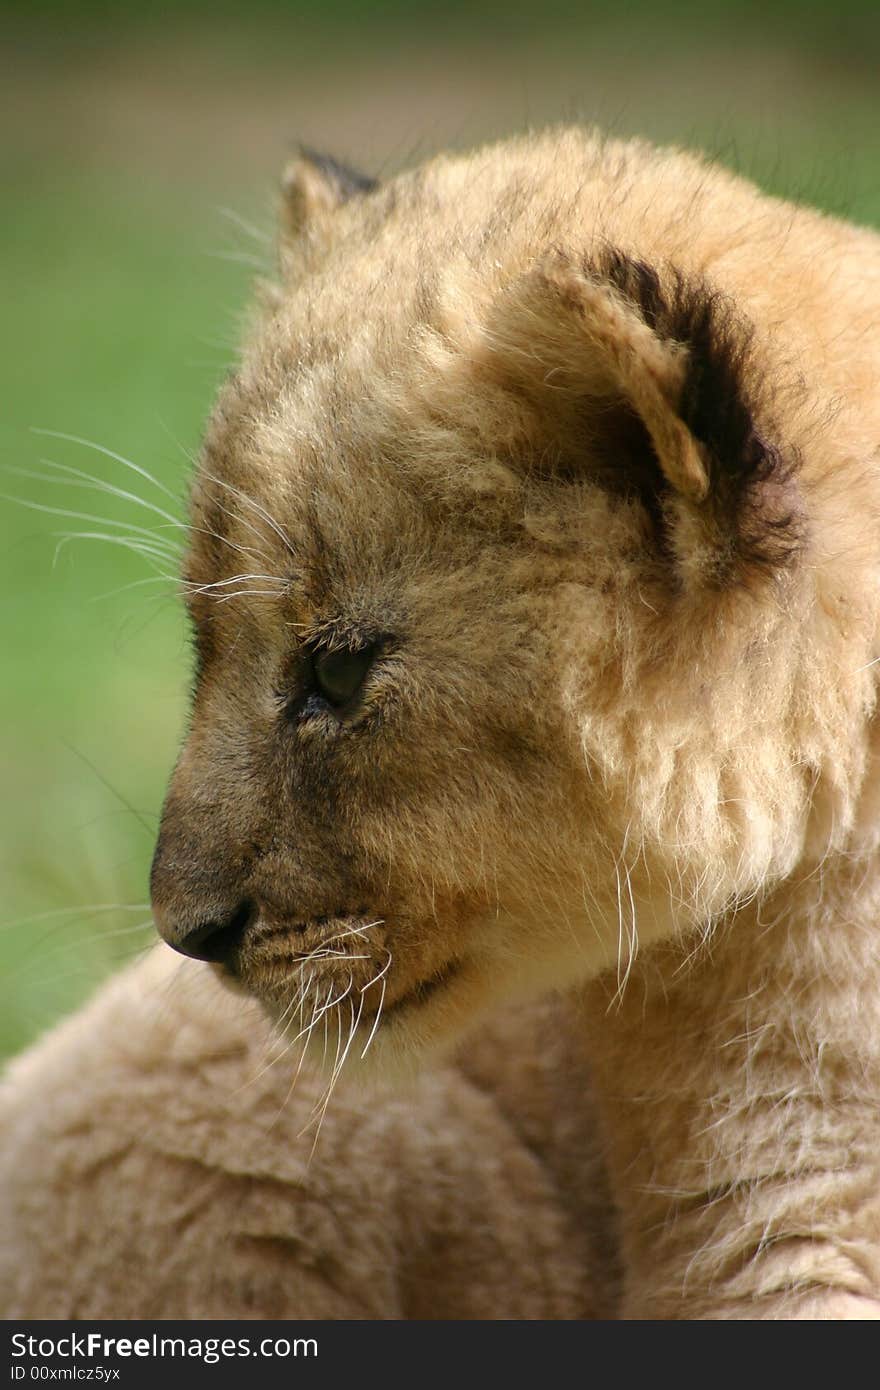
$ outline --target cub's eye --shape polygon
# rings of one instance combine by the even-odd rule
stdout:
[[[339,708],[350,702],[359,691],[376,655],[377,647],[375,643],[356,650],[343,648],[334,650],[319,648],[311,652],[312,670],[315,684],[319,692],[332,706]]]

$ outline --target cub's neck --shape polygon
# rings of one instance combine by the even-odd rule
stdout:
[[[633,970],[620,1000],[616,980],[601,979],[588,987],[582,999],[589,1060],[594,1074],[613,1190],[620,1212],[625,1280],[624,1315],[653,1317],[880,1316],[880,855],[862,859],[838,859],[738,915],[691,955],[685,947],[649,951]]]

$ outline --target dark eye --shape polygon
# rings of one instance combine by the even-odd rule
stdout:
[[[333,650],[318,647],[311,655],[314,682],[319,692],[332,706],[339,708],[350,702],[359,691],[376,655],[376,643],[354,650],[344,648]]]

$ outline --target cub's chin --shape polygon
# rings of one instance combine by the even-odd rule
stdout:
[[[317,1072],[332,1086],[352,1081],[373,1086],[401,1085],[417,1077],[433,1061],[443,1058],[498,1005],[492,998],[490,971],[470,960],[453,959],[415,983],[398,985],[391,972],[366,987],[352,988],[337,977],[326,977],[287,999],[276,990],[217,964],[210,968],[224,988],[240,998],[256,1001],[270,1020],[275,1036],[270,1062],[296,1077],[304,1071]]]
[[[488,975],[472,961],[457,960],[450,962],[429,978],[400,994],[376,1016],[361,1023],[358,1031],[367,1035],[363,1055],[358,1057],[359,1071],[369,1079],[384,1083],[405,1080],[416,1075],[433,1062],[446,1056],[497,1007]]]

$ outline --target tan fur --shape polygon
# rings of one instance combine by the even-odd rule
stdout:
[[[313,1156],[314,1128],[302,1132],[323,1089],[307,1072],[291,1094],[293,1069],[256,1006],[230,999],[204,966],[182,963],[161,946],[142,964],[118,976],[83,1012],[66,1022],[11,1068],[3,1098],[3,1239],[0,1243],[0,1286],[4,1316],[25,1318],[574,1318],[611,1313],[615,1304],[614,1241],[608,1218],[610,1199],[596,1158],[592,1109],[562,1078],[579,1075],[577,1036],[550,1011],[531,1013],[527,1058],[521,1067],[505,1060],[522,1019],[501,1021],[460,1066],[439,1068],[393,1098],[337,1089]],[[586,1168],[594,1174],[583,1190],[571,1178]]]
[[[237,374],[221,392],[194,487],[186,586],[201,658],[192,727],[169,789],[152,879],[160,930],[177,946],[208,922],[247,921],[226,968],[283,1028],[331,1001],[330,1053],[352,1052],[348,1089],[335,1091],[309,1180],[287,1176],[287,1144],[255,1118],[279,1095],[275,1079],[229,1095],[252,1063],[257,1014],[233,995],[175,1041],[194,966],[176,976],[161,1027],[134,974],[20,1064],[10,1080],[17,1233],[11,1244],[16,1305],[25,1310],[51,1284],[50,1310],[162,1309],[168,1284],[184,1309],[209,1310],[189,1288],[230,1223],[239,1238],[222,1287],[248,1289],[253,1310],[339,1315],[406,1316],[436,1287],[435,1316],[460,1313],[445,1278],[484,1316],[865,1317],[880,1311],[880,1039],[875,702],[880,606],[879,241],[870,233],[763,196],[745,182],[690,156],[568,129],[434,162],[374,190],[350,184],[334,167],[306,157],[286,177],[281,286],[270,290]],[[432,1064],[409,1101],[376,1099],[356,1067],[365,1043],[373,1073],[405,1072],[480,1035],[487,1050],[479,1117],[466,1061]],[[379,644],[359,697],[341,712],[308,699],[315,651]],[[85,1196],[103,1185],[114,1231],[143,1209],[150,1221],[111,1244],[94,1280],[80,1274]],[[565,1057],[545,1070],[523,1006],[554,990]],[[294,1207],[266,1196],[257,1258],[242,1224],[260,1171],[297,1187]],[[344,1251],[354,1272],[339,1303],[312,1272]],[[155,1172],[150,1123],[133,1132],[133,1095],[182,1118],[159,1126]],[[478,1222],[495,1164],[512,1165],[489,1220]],[[224,1149],[174,1136],[209,1134],[234,1105]],[[493,1035],[487,1020],[508,1005],[523,1036]],[[118,1074],[108,1064],[130,1015],[131,1052]],[[296,1087],[286,1124],[301,1124],[314,1091]],[[410,1261],[426,1245],[438,1253],[423,1284]],[[170,1219],[189,1235],[178,1257],[161,1230]],[[375,1136],[360,1165],[349,1123]],[[47,1128],[55,1088],[65,1096],[62,1128]],[[595,1154],[603,1153],[615,1206],[610,1217]],[[518,1073],[517,1124],[500,1121]],[[108,1114],[84,1123],[109,1086]],[[60,1275],[47,1278],[49,1227]],[[591,1077],[600,1118],[592,1135]]]

